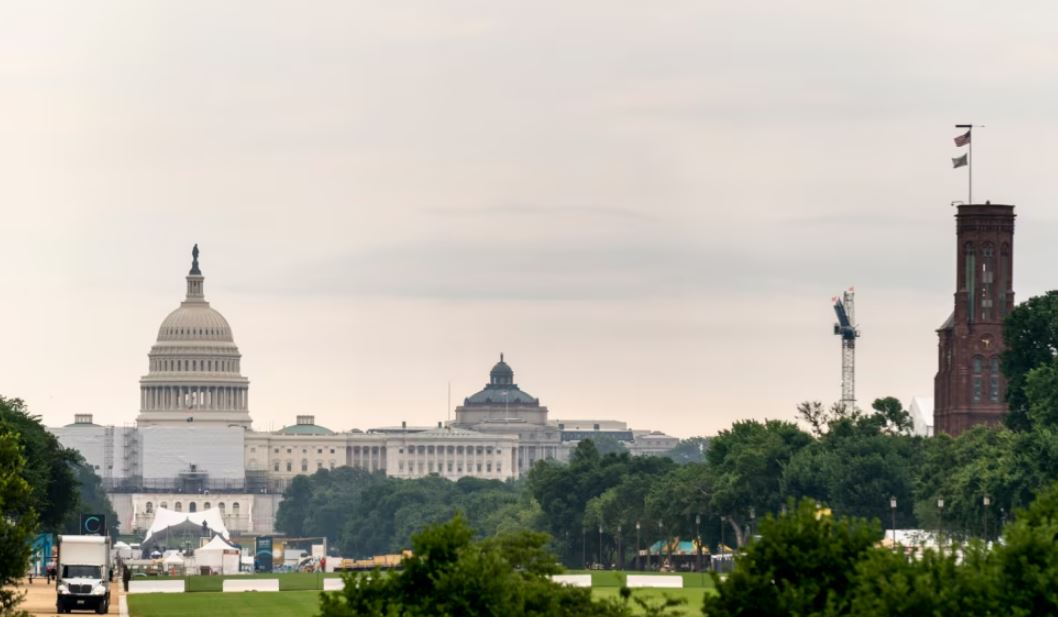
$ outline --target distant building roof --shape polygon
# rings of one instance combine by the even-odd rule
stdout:
[[[289,435],[319,435],[326,436],[335,434],[335,432],[325,427],[315,424],[313,415],[298,415],[296,424],[281,428],[275,433]]]
[[[501,352],[500,361],[490,370],[490,382],[480,391],[464,399],[464,405],[470,406],[475,405],[500,405],[539,406],[539,400],[523,391],[513,382],[514,374],[510,366],[505,362]]]

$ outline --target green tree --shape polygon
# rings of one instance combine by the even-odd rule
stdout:
[[[621,454],[628,453],[628,448],[615,437],[604,433],[600,433],[588,439],[595,444],[596,448],[601,455],[612,454]]]
[[[1050,291],[1043,295],[1032,298],[1014,308],[1005,320],[1003,329],[1005,350],[1001,355],[1001,368],[1007,380],[1007,399],[1010,410],[1005,419],[1006,425],[1015,430],[1028,430],[1031,426],[1028,395],[1026,389],[1028,376],[1033,369],[1053,363],[1058,354],[1058,291]]]
[[[751,512],[760,514],[777,511],[783,502],[781,479],[786,466],[795,454],[812,443],[812,437],[790,422],[771,420],[764,422],[750,420],[735,422],[730,430],[722,431],[711,440],[707,460],[712,473],[711,491],[708,496],[713,511],[728,520],[739,546],[744,543],[744,528]]]
[[[1006,529],[1003,543],[996,548],[994,557],[996,562],[999,603],[1008,610],[1006,614],[1022,616],[1058,614],[1058,596],[1055,592],[1058,587],[1058,484],[1051,484],[1044,489],[1027,509],[1019,512],[1015,522]]]
[[[909,559],[903,554],[886,549],[874,549],[866,552],[862,560],[856,565],[854,579],[847,598],[828,607],[827,615],[854,615],[860,617],[889,617],[895,615],[943,615],[976,616],[1012,614],[998,601],[995,571],[987,553],[979,543],[961,548],[961,558],[951,552],[943,555],[929,549],[917,559]]]
[[[89,465],[77,453],[77,461],[73,469],[78,486],[76,506],[68,512],[62,526],[64,533],[73,534],[79,533],[80,525],[79,513],[99,513],[105,515],[111,537],[117,537],[120,522],[105,491],[101,479]]]
[[[699,463],[704,462],[706,453],[709,445],[709,438],[698,436],[680,440],[677,446],[662,455],[671,459],[678,464]]]
[[[827,424],[816,441],[796,454],[783,471],[782,489],[785,494],[795,497],[809,497],[827,504],[837,514],[890,521],[890,497],[896,497],[898,506],[898,525],[906,527],[916,525],[914,510],[917,473],[923,454],[923,439],[910,436],[910,417],[896,398],[889,397],[875,400],[873,413],[836,413],[827,417]]]
[[[913,422],[910,412],[904,410],[901,402],[896,398],[890,396],[876,399],[872,404],[872,409],[876,412],[872,416],[878,424],[881,431],[890,434],[910,435],[913,430]]]
[[[387,576],[367,573],[347,577],[343,591],[338,594],[321,594],[321,617],[384,616],[509,616],[513,617],[614,616],[629,615],[627,607],[613,601],[593,602],[590,590],[559,585],[551,582],[546,576],[556,571],[555,559],[545,551],[546,535],[535,533],[511,534],[483,542],[473,542],[474,533],[463,518],[458,516],[449,522],[430,526],[413,537],[413,556],[406,560],[402,570]]]
[[[309,476],[299,475],[293,478],[284,492],[283,498],[276,512],[276,528],[286,534],[296,537],[305,535],[305,521],[308,515],[313,492],[313,482]]]
[[[1024,376],[1024,397],[1026,405],[1028,420],[1034,427],[1058,427],[1058,360],[1054,360],[1048,363],[1033,368]]]
[[[23,476],[26,464],[19,441],[13,433],[0,429],[0,615],[6,616],[27,615],[15,609],[23,595],[13,590],[14,586],[27,570],[30,556],[30,543],[37,526],[37,517],[32,505],[32,489]]]
[[[606,531],[608,548],[612,549],[612,538],[618,524],[622,525],[623,546],[630,546],[629,538],[634,538],[634,522],[643,513],[642,498],[649,483],[643,483],[642,478],[654,480],[676,469],[676,465],[671,459],[660,457],[632,457],[627,454],[600,455],[592,441],[584,440],[578,444],[568,465],[551,461],[538,464],[528,474],[528,488],[543,512],[545,530],[551,534],[564,562],[568,564],[581,564],[581,559],[598,553],[597,525],[602,523]],[[589,503],[619,486],[623,487],[594,504],[591,513],[587,513]]]
[[[38,514],[41,526],[48,531],[58,531],[68,515],[76,509],[78,497],[77,484],[73,470],[80,458],[77,452],[62,447],[54,436],[45,429],[38,416],[31,416],[21,399],[0,397],[0,431],[6,430],[17,436],[26,464],[21,474],[31,487],[30,504]]]
[[[749,545],[736,564],[735,570],[725,579],[713,574],[718,594],[704,597],[704,612],[711,617],[752,615],[759,616],[820,615],[829,610],[841,615],[848,596],[856,566],[881,536],[877,523],[854,518],[836,518],[820,513],[811,500],[803,500],[798,504],[790,503],[790,512],[779,517],[767,516],[760,525],[761,537]]]

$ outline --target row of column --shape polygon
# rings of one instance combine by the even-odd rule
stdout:
[[[493,469],[497,465],[502,465],[505,460],[503,453],[497,453],[495,448],[490,452],[483,448],[481,455],[476,452],[476,446],[465,446],[461,454],[456,446],[452,454],[447,454],[446,446],[436,445],[433,454],[425,453],[419,454],[416,449],[421,446],[407,445],[405,449],[404,457],[409,466],[409,471],[413,471],[411,466],[420,462],[425,463],[434,463],[437,471],[447,470],[447,463],[451,462],[457,465],[461,465],[469,473],[479,463],[484,464],[493,463]],[[506,458],[513,460],[513,455]]]
[[[141,408],[145,410],[172,410],[191,409],[214,410],[245,410],[248,406],[248,390],[244,387],[212,386],[195,386],[145,386],[141,388]]]
[[[385,454],[385,446],[360,446],[352,449],[350,453],[352,466],[372,471],[378,470],[384,468]]]

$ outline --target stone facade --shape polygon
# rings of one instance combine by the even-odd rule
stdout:
[[[959,206],[957,216],[957,281],[953,313],[939,330],[938,367],[934,387],[934,424],[936,432],[957,435],[977,424],[997,424],[1007,411],[1005,380],[1000,370],[999,357],[1004,348],[1002,321],[1014,309],[1013,258],[1014,206],[985,203]]]

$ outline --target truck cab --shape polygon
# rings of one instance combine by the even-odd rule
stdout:
[[[60,535],[57,565],[57,601],[56,605],[58,613],[69,613],[73,610],[94,610],[98,613],[107,613],[109,609],[110,591],[110,569],[111,551],[109,538],[104,536],[90,536]]]

